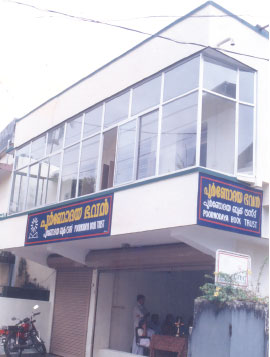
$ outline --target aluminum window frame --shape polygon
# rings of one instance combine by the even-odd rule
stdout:
[[[246,176],[250,179],[255,177],[257,162],[256,156],[257,148],[257,143],[256,139],[257,131],[257,74],[255,70],[244,64],[224,54],[218,53],[211,51],[205,50],[185,58],[134,84],[82,111],[73,116],[22,145],[15,150],[15,154],[12,175],[12,181],[9,199],[9,214],[14,214],[14,212],[10,212],[11,200],[14,194],[15,176],[17,172],[27,168],[27,181],[26,194],[24,199],[22,212],[26,210],[26,205],[28,193],[29,177],[29,173],[33,164],[38,164],[40,173],[42,162],[56,155],[60,154],[59,173],[56,198],[55,203],[68,201],[74,198],[60,201],[64,153],[66,149],[79,144],[79,148],[75,198],[87,196],[100,191],[106,191],[108,188],[101,190],[102,157],[103,155],[104,135],[107,131],[117,128],[116,150],[113,183],[113,187],[123,186],[138,181],[146,181],[154,177],[161,177],[181,171],[185,171],[196,167],[200,167],[201,145],[202,107],[202,98],[204,92],[236,103],[235,118],[235,132],[234,169],[233,176]],[[163,106],[195,92],[198,92],[197,115],[196,119],[197,123],[195,165],[161,174],[159,173],[163,114]],[[156,155],[155,171],[154,175],[140,179],[137,178],[138,170],[139,140],[139,136],[141,118],[158,110],[158,115]],[[240,104],[247,105],[253,107],[253,170],[252,175],[242,173],[238,173],[238,145],[239,123],[239,108]],[[203,87],[204,71],[204,61],[210,59],[219,62],[222,66],[235,67],[237,71],[236,90],[236,99],[210,90]],[[165,80],[165,76],[167,72],[177,67],[194,59],[199,57],[199,67],[198,71],[199,75],[197,87],[164,101]],[[117,167],[118,147],[118,139],[119,127],[135,120],[136,124],[135,140],[133,156],[133,167],[131,180],[117,185],[115,181]],[[79,182],[83,141],[89,139],[95,136],[99,136],[99,144],[97,161],[96,184],[94,193],[79,196]],[[150,81],[161,76],[160,86],[160,99],[158,104],[132,115],[132,109],[134,89]],[[126,117],[110,125],[105,127],[106,104],[116,98],[126,93],[129,95],[128,112]],[[240,69],[249,69],[254,75],[254,103],[240,101],[239,96],[240,85],[239,77]],[[84,137],[84,129],[86,113],[94,109],[99,106],[101,107],[101,117],[100,128],[96,131]],[[80,117],[82,117],[80,138],[70,144],[65,145],[68,122]],[[48,148],[49,132],[63,126],[63,140],[61,148],[51,153],[47,153]],[[43,157],[31,163],[30,160],[32,145],[33,141],[45,135],[45,147]],[[29,163],[20,167],[16,167],[16,154],[20,149],[29,144]],[[46,194],[44,198],[45,202],[43,205],[37,205],[37,195],[39,183],[37,183],[35,202],[35,206],[41,207],[52,203],[47,203],[49,169],[45,186]],[[232,175],[222,171],[212,170],[218,173]]]

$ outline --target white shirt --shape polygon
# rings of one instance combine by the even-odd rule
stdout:
[[[147,312],[147,309],[142,305],[138,302],[137,303],[134,308],[133,311],[134,329],[139,326],[139,321],[144,317]]]

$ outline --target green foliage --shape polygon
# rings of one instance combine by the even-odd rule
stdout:
[[[199,299],[203,299],[214,302],[219,303],[223,303],[235,301],[243,301],[254,302],[267,303],[269,298],[262,298],[255,292],[250,289],[239,288],[237,284],[236,275],[234,274],[215,273],[218,277],[217,281],[221,282],[216,284],[214,283],[214,277],[209,275],[205,275],[206,280],[207,278],[211,282],[206,282],[200,289],[203,294]]]

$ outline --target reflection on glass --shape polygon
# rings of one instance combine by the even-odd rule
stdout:
[[[104,127],[108,127],[119,122],[120,121],[127,118],[128,117],[129,99],[130,94],[129,91],[105,103],[105,110]]]
[[[137,179],[140,179],[155,175],[156,159],[157,142],[158,124],[158,111],[155,111],[140,118],[139,144],[138,153]]]
[[[65,150],[64,153],[61,182],[60,199],[61,201],[64,200],[75,197],[76,195],[77,178],[78,168],[79,147],[79,143]]]
[[[100,106],[93,109],[92,109],[85,113],[84,126],[84,131],[83,136],[86,137],[91,135],[92,134],[99,132],[101,128],[102,108],[102,106]]]
[[[203,87],[214,92],[233,98],[237,97],[236,96],[236,85],[237,71],[234,69],[221,63],[209,58],[205,58],[204,65]]]
[[[36,205],[39,206],[44,205],[46,200],[47,181],[49,168],[48,159],[46,159],[40,162],[40,168],[38,180],[37,196]]]
[[[181,98],[164,106],[163,111],[160,156],[160,173],[162,174],[178,170],[195,165],[196,155],[196,143],[197,121],[197,109],[198,97],[197,93],[195,93]]]
[[[116,143],[117,133],[117,128],[114,128],[104,133],[103,140],[103,144],[102,165],[101,188],[101,189],[105,189],[113,186],[114,171],[115,161]]]
[[[50,154],[59,150],[63,147],[63,141],[64,129],[64,125],[61,125],[61,126],[51,130],[48,133],[47,153],[48,154]]]
[[[14,174],[12,194],[10,204],[10,213],[14,213],[25,210],[24,209],[25,200],[27,188],[27,179],[28,167],[13,173]]]
[[[80,116],[75,118],[67,122],[65,140],[65,146],[67,146],[74,143],[79,141],[81,136],[82,119],[82,115]]]
[[[253,174],[253,107],[245,105],[239,105],[239,120],[238,143],[238,172],[248,174]]]
[[[239,100],[242,101],[250,103],[254,103],[254,74],[255,73],[242,70],[240,70],[239,75]]]
[[[31,162],[42,159],[44,156],[45,152],[46,136],[44,135],[32,141],[31,150]]]
[[[185,63],[181,64],[165,73],[164,88],[164,101],[165,101],[180,95],[198,87],[199,77],[199,71],[200,57],[197,57]]]
[[[36,195],[38,179],[39,171],[39,164],[35,164],[31,166],[30,165],[29,172],[28,187],[27,196],[26,207],[27,209],[35,207]]]
[[[78,196],[92,193],[96,191],[97,164],[98,162],[99,147],[100,135],[89,138],[83,142],[82,147],[80,167],[79,182],[79,187]]]
[[[161,81],[161,76],[160,76],[146,82],[139,86],[134,88],[133,92],[132,101],[132,115],[136,114],[151,107],[158,105],[160,101]]]
[[[126,182],[131,181],[133,177],[134,151],[135,147],[136,127],[136,120],[130,122],[119,127],[118,133],[117,148],[117,158],[115,180],[115,184],[120,184]]]
[[[28,144],[24,146],[17,150],[16,149],[15,162],[15,169],[17,169],[24,166],[28,165],[30,161],[29,157],[30,145],[31,144]]]
[[[60,162],[61,154],[57,154],[49,158],[48,163],[49,167],[48,168],[49,172],[48,177],[47,189],[46,202],[47,204],[52,203],[57,201],[57,193],[59,177],[60,167]]]
[[[235,131],[235,102],[206,93],[203,94],[202,109],[201,145],[201,150],[200,165],[212,169],[232,174],[234,173]]]

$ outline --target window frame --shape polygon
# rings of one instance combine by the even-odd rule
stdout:
[[[214,52],[208,49],[198,52],[167,67],[156,73],[105,99],[67,119],[54,127],[27,142],[16,149],[12,175],[12,181],[9,199],[9,214],[31,210],[31,209],[52,204],[47,202],[48,188],[48,180],[49,170],[47,177],[45,203],[41,205],[37,204],[37,195],[39,183],[37,181],[37,186],[34,207],[26,209],[29,185],[29,176],[32,165],[38,164],[40,173],[42,161],[47,160],[56,155],[60,154],[59,173],[57,190],[55,203],[64,202],[75,198],[87,196],[109,189],[116,187],[123,186],[139,181],[146,181],[154,177],[160,177],[169,175],[180,171],[182,172],[196,167],[200,167],[201,147],[202,105],[202,98],[204,92],[236,103],[235,120],[235,135],[234,140],[235,144],[234,157],[234,177],[243,176],[250,180],[255,178],[257,144],[256,139],[257,131],[257,99],[256,95],[257,89],[257,72],[248,66],[230,57],[223,54]],[[197,114],[197,133],[196,144],[195,165],[161,174],[159,172],[160,166],[161,144],[163,112],[164,105],[196,92],[198,93]],[[145,178],[137,179],[139,145],[139,139],[140,121],[142,117],[158,110],[156,148],[155,153],[156,157],[155,170],[154,175]],[[241,104],[247,105],[253,107],[253,170],[252,175],[238,172],[238,148],[239,126],[239,108]],[[237,71],[236,88],[236,97],[234,98],[213,91],[203,87],[205,59],[211,58],[222,65],[235,66]],[[196,58],[197,57],[199,61],[199,70],[198,87],[165,100],[164,101],[165,80],[165,76],[167,72],[183,64]],[[121,125],[136,121],[136,127],[135,140],[133,154],[133,166],[132,177],[129,181],[117,184],[116,179],[118,152],[118,135]],[[79,181],[81,164],[82,148],[84,141],[95,136],[99,136],[99,142],[97,162],[96,185],[95,192],[79,196]],[[63,169],[64,151],[69,148],[79,143],[76,191],[75,197],[60,201],[61,188]],[[113,177],[113,186],[102,190],[101,187],[102,161],[104,140],[104,134],[113,128],[117,128],[115,163]],[[160,85],[160,99],[158,104],[143,110],[133,115],[132,114],[133,95],[136,88],[158,77],[161,76]],[[105,127],[106,104],[115,98],[125,94],[126,92],[129,97],[127,117],[121,119]],[[14,197],[15,178],[16,172],[20,171],[27,168],[27,183],[26,194],[22,205],[23,209],[15,212],[11,212],[12,197]],[[239,95],[240,70],[248,70],[254,74],[253,103],[248,103],[240,100]],[[90,111],[101,106],[101,124],[98,130],[88,135],[84,136],[84,130],[86,114]],[[82,117],[80,137],[78,140],[66,145],[67,125],[71,120]],[[54,151],[48,154],[49,138],[50,132],[63,126],[62,146]],[[37,160],[31,161],[32,142],[43,136],[45,136],[45,145],[43,157]],[[25,165],[18,167],[16,153],[29,144],[29,162]],[[231,176],[232,174],[216,170],[211,170],[215,172]]]

